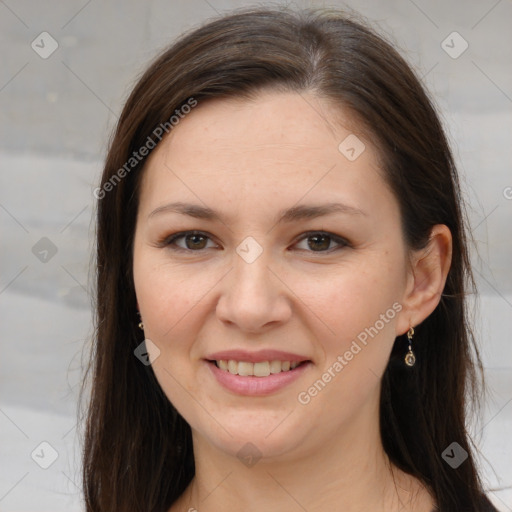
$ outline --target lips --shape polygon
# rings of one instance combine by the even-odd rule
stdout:
[[[263,395],[270,394],[284,387],[300,376],[311,365],[311,360],[302,355],[272,350],[264,350],[253,352],[238,350],[231,350],[211,354],[207,356],[206,361],[217,381],[224,387],[235,393],[245,395]]]

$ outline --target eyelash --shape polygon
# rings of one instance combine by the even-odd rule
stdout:
[[[212,240],[208,233],[201,231],[192,230],[175,233],[158,242],[158,247],[167,247],[176,252],[193,253],[200,253],[209,248],[197,249],[199,250],[185,249],[175,245],[175,241],[190,235],[197,235],[206,237],[208,240]],[[304,249],[300,249],[314,254],[329,253],[329,254],[345,247],[351,247],[351,244],[345,239],[332,233],[324,231],[307,231],[293,244],[295,245],[300,242],[316,235],[325,236],[331,239],[330,240],[340,245],[337,247],[319,251],[315,251]]]

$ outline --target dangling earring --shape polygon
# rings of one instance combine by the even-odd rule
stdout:
[[[416,358],[411,348],[412,339],[414,334],[414,328],[410,327],[409,331],[407,332],[407,336],[409,343],[408,353],[407,353],[405,357],[405,361],[406,365],[410,367],[414,366],[415,362],[416,362]]]
[[[142,330],[144,330],[144,325],[141,318],[140,312],[137,312],[139,316],[140,322],[138,323],[138,327]]]

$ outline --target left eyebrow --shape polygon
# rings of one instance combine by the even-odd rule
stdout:
[[[300,205],[279,211],[277,217],[277,223],[288,223],[305,219],[312,219],[336,213],[340,213],[348,215],[360,215],[367,216],[366,212],[352,206],[340,203],[329,203],[322,205]],[[179,202],[174,202],[158,207],[149,214],[148,219],[158,214],[165,213],[176,213],[193,217],[198,219],[223,221],[223,216],[210,208],[195,204]]]
[[[366,216],[367,214],[363,211],[352,206],[340,203],[330,203],[323,205],[298,205],[285,210],[281,210],[279,213],[277,223],[284,223],[307,219],[311,219],[335,213],[340,213],[350,215],[361,215]]]

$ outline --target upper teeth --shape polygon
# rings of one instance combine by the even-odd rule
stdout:
[[[256,363],[232,360],[217,360],[216,363],[220,369],[228,371],[233,374],[237,374],[241,376],[249,376],[264,377],[284,371],[288,371],[295,368],[299,365],[299,362],[281,361],[277,360],[271,361],[258,362]]]

